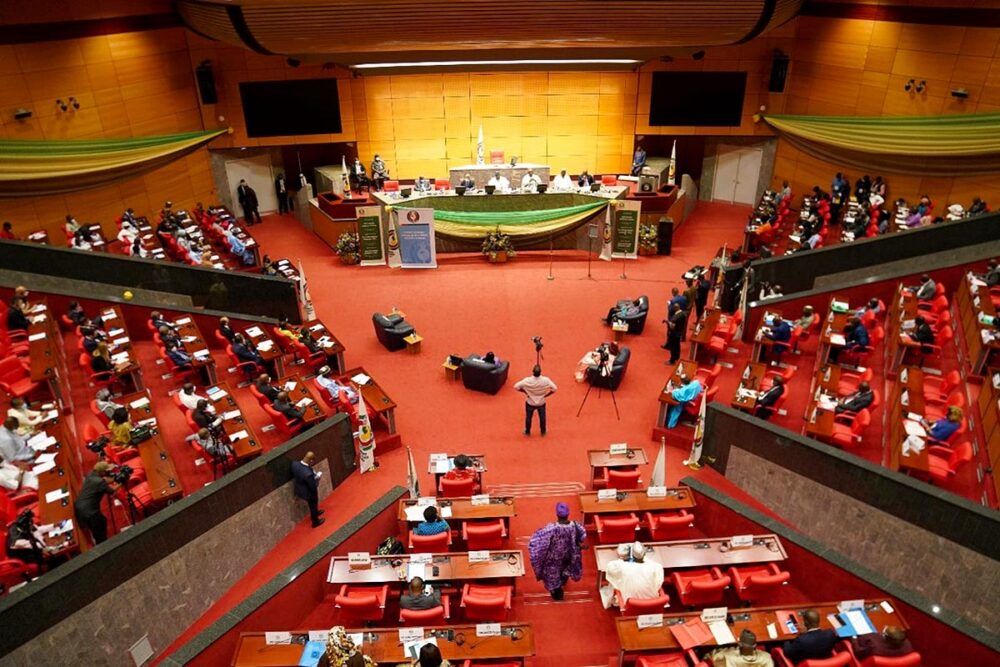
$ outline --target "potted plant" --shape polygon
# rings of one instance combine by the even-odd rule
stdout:
[[[638,255],[655,255],[657,252],[657,230],[655,225],[643,223],[639,229],[639,238]]]
[[[481,251],[488,259],[492,263],[502,263],[516,256],[516,252],[513,246],[510,236],[499,231],[499,227],[493,231],[488,233],[483,242]]]
[[[335,250],[343,264],[358,264],[360,257],[360,248],[359,235],[354,232],[344,232],[338,239]]]

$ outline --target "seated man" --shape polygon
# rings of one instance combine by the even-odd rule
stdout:
[[[988,262],[986,272],[977,276],[981,281],[985,282],[987,286],[992,287],[1000,285],[1000,263],[995,259],[993,259]]]
[[[777,364],[780,360],[781,356],[787,347],[791,338],[792,328],[790,323],[782,318],[778,317],[773,319],[771,324],[768,329],[764,333],[764,337],[774,342],[776,344],[769,347],[773,350],[774,358],[772,363]],[[761,346],[761,361],[766,361],[767,353],[767,346]]]
[[[498,171],[495,171],[493,177],[492,176],[486,185],[494,186],[499,192],[506,192],[510,187],[510,181]]]
[[[444,479],[455,480],[466,480],[470,479],[476,481],[475,492],[479,493],[479,474],[476,470],[472,468],[473,462],[471,458],[464,454],[459,454],[453,458],[454,467],[443,476]]]
[[[756,634],[745,628],[739,635],[737,646],[717,649],[708,655],[713,667],[774,667],[773,658],[766,652],[757,648],[756,641]]]
[[[381,191],[383,189],[384,183],[389,177],[389,169],[378,153],[375,153],[371,165],[371,178],[375,185],[377,190]]]
[[[433,609],[442,605],[440,592],[431,586],[425,586],[424,580],[419,577],[413,577],[409,583],[408,590],[401,594],[399,602],[401,609],[413,610],[417,611]]]
[[[421,175],[416,180],[414,183],[414,192],[430,192],[433,188],[432,184],[430,180]]]
[[[22,299],[15,297],[10,305],[7,316],[7,330],[26,330],[30,327],[30,322],[25,314],[26,302]]]
[[[219,319],[219,331],[231,344],[236,336],[236,332],[232,327],[230,323],[230,319],[224,316]]]
[[[24,399],[20,397],[12,397],[8,411],[6,416],[16,418],[18,422],[17,429],[19,433],[24,434],[32,433],[38,425],[44,421],[44,415],[42,412],[30,409]]]
[[[154,329],[158,332],[161,328],[166,327],[172,332],[176,334],[177,330],[173,323],[165,319],[159,311],[153,311],[150,315],[150,320]]]
[[[553,190],[568,191],[573,189],[573,181],[564,168],[558,175],[554,177],[552,184]]]
[[[88,319],[83,308],[77,301],[71,301],[68,308],[67,314],[67,318],[71,320],[75,325],[80,326]]]
[[[166,355],[170,361],[174,363],[178,367],[185,367],[190,365],[194,360],[192,356],[179,347],[176,346],[166,347]]]
[[[27,445],[27,438],[17,432],[18,426],[18,420],[14,417],[7,417],[0,428],[0,460],[12,465],[34,461],[35,453],[33,449]]]
[[[633,158],[630,175],[635,176],[639,176],[642,172],[647,160],[647,153],[640,144],[636,149]]]
[[[280,391],[273,403],[273,408],[290,420],[297,419],[301,419],[304,415],[304,411],[300,409],[290,402],[289,394],[285,391]]]
[[[811,305],[806,305],[803,309],[801,317],[794,321],[794,326],[807,331],[812,324],[815,316],[814,309]]]
[[[276,386],[271,384],[271,379],[269,375],[265,373],[261,373],[255,381],[255,387],[266,399],[272,403],[274,402],[281,390]]]
[[[103,414],[110,420],[114,413],[114,411],[123,406],[111,400],[111,391],[107,388],[102,388],[97,392],[95,400],[95,405],[99,411]]]
[[[214,410],[206,399],[200,399],[191,413],[192,421],[201,428],[207,429],[211,429],[221,424],[221,417],[217,416]]]
[[[542,182],[538,175],[534,174],[533,169],[529,168],[522,178],[521,181],[521,189],[525,192],[536,192],[537,186]]]
[[[918,315],[914,320],[914,329],[908,334],[912,341],[925,345],[933,345],[935,341],[935,335],[930,326],[923,317]]]
[[[844,331],[845,345],[841,346],[831,346],[829,352],[829,361],[832,363],[838,363],[839,356],[844,350],[849,352],[861,348],[868,347],[870,340],[868,330],[858,317],[851,317],[845,327]]]
[[[34,520],[34,514],[31,509],[27,509],[11,523],[7,531],[5,543],[7,556],[27,563],[31,563],[41,566],[45,565],[48,556],[55,553],[60,547],[56,545],[49,546],[45,544],[45,539]]]
[[[181,390],[178,394],[178,400],[183,406],[189,410],[194,410],[200,401],[207,400],[206,398],[197,394],[193,383],[188,382],[183,385]]]
[[[442,533],[450,530],[449,524],[439,516],[437,507],[430,505],[425,508],[423,514],[424,520],[411,529],[413,534],[423,536],[430,536]]]
[[[756,401],[754,416],[767,421],[774,412],[773,407],[785,392],[783,376],[777,375],[774,379],[772,386],[767,390],[759,394]]]
[[[467,189],[468,190],[475,190],[475,182],[470,173],[467,172],[459,182],[459,186]]]
[[[920,279],[921,283],[918,285],[910,287],[909,290],[914,293],[914,294],[918,300],[932,300],[936,294],[936,282],[927,274],[923,274]]]
[[[609,309],[605,322],[609,324],[616,318],[623,318],[636,315],[641,312],[641,298],[627,299],[619,300],[616,305]]]
[[[161,340],[165,347],[175,347],[184,349],[183,343],[180,337],[176,333],[176,332],[164,326],[159,329],[159,335]]]
[[[851,646],[856,660],[863,661],[871,656],[888,657],[901,657],[913,652],[913,648],[907,638],[906,633],[901,627],[890,625],[884,628],[881,633],[861,635],[851,640]]]
[[[345,392],[350,403],[356,405],[359,399],[359,393],[350,385],[338,382],[331,367],[329,366],[324,366],[319,369],[316,382],[326,390],[334,403],[339,403],[339,398],[340,392]]]
[[[241,334],[235,334],[231,347],[234,354],[241,362],[252,362],[260,366],[264,366],[264,360],[254,346]]]
[[[349,173],[349,179],[351,187],[356,190],[363,186],[368,184],[368,180],[365,168],[359,157],[356,157]]]
[[[870,406],[874,400],[874,395],[868,382],[860,382],[855,392],[839,400],[835,409],[835,413],[850,412],[857,412]]]
[[[813,609],[808,609],[800,613],[806,630],[793,639],[784,643],[783,648],[786,659],[795,664],[811,659],[823,659],[831,656],[834,646],[838,641],[838,635],[834,629],[820,629],[820,615]]]
[[[201,427],[195,434],[190,435],[185,438],[185,442],[193,442],[203,449],[206,453],[216,459],[223,459],[234,454],[233,450],[224,440],[212,436],[208,428]]]
[[[595,181],[594,177],[589,174],[587,170],[583,170],[579,176],[577,182],[578,187],[582,188],[591,186]]]
[[[647,550],[639,541],[632,544],[620,544],[617,551],[619,558],[608,563],[606,567],[606,578],[610,585],[621,594],[622,599],[648,599],[657,598],[663,595],[662,587],[664,579],[664,570],[663,565],[646,556]]]

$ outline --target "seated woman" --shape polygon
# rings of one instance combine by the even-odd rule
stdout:
[[[701,395],[703,388],[698,379],[689,379],[682,372],[680,379],[681,385],[671,391],[671,398],[678,403],[670,407],[668,416],[667,429],[675,428],[686,406],[695,400]]]
[[[93,371],[97,373],[112,371],[114,368],[108,347],[104,341],[99,341],[93,351],[90,364]]]
[[[641,312],[641,298],[627,299],[619,300],[616,305],[609,309],[608,313],[605,319],[606,323],[611,324],[612,320],[619,318],[624,318],[637,315]]]
[[[277,327],[278,333],[294,341],[299,340],[300,336],[299,332],[289,323],[288,318],[284,315],[280,315]]]
[[[948,408],[946,416],[938,420],[931,424],[926,419],[922,420],[922,424],[927,431],[928,438],[944,443],[948,441],[959,429],[964,415],[963,411],[958,406],[952,406]]]
[[[123,407],[116,409],[108,426],[111,441],[111,445],[118,449],[123,449],[130,446],[130,436],[133,426],[130,421],[129,414],[126,408]]]

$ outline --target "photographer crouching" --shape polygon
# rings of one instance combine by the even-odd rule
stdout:
[[[89,530],[95,545],[99,544],[107,539],[107,519],[102,510],[102,502],[105,497],[114,494],[120,485],[123,476],[126,481],[132,471],[126,465],[116,468],[104,461],[99,461],[94,466],[93,470],[86,475],[74,504],[74,512],[79,525]]]

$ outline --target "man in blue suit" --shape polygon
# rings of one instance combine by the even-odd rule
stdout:
[[[785,643],[783,649],[785,656],[791,663],[796,664],[809,659],[822,659],[829,658],[838,639],[836,632],[831,629],[819,629],[820,616],[814,609],[804,610],[801,615],[806,630],[796,638]]]
[[[294,461],[291,465],[291,471],[294,482],[294,495],[305,500],[309,508],[313,528],[322,525],[326,520],[320,516],[325,512],[318,508],[318,483],[322,473],[314,470],[315,454],[311,450],[303,456],[302,461]]]
[[[764,333],[764,337],[768,338],[774,343],[771,347],[774,363],[779,363],[783,353],[788,347],[792,332],[791,323],[777,316],[770,324],[769,330]],[[761,348],[761,361],[765,361],[766,353],[766,348]]]

